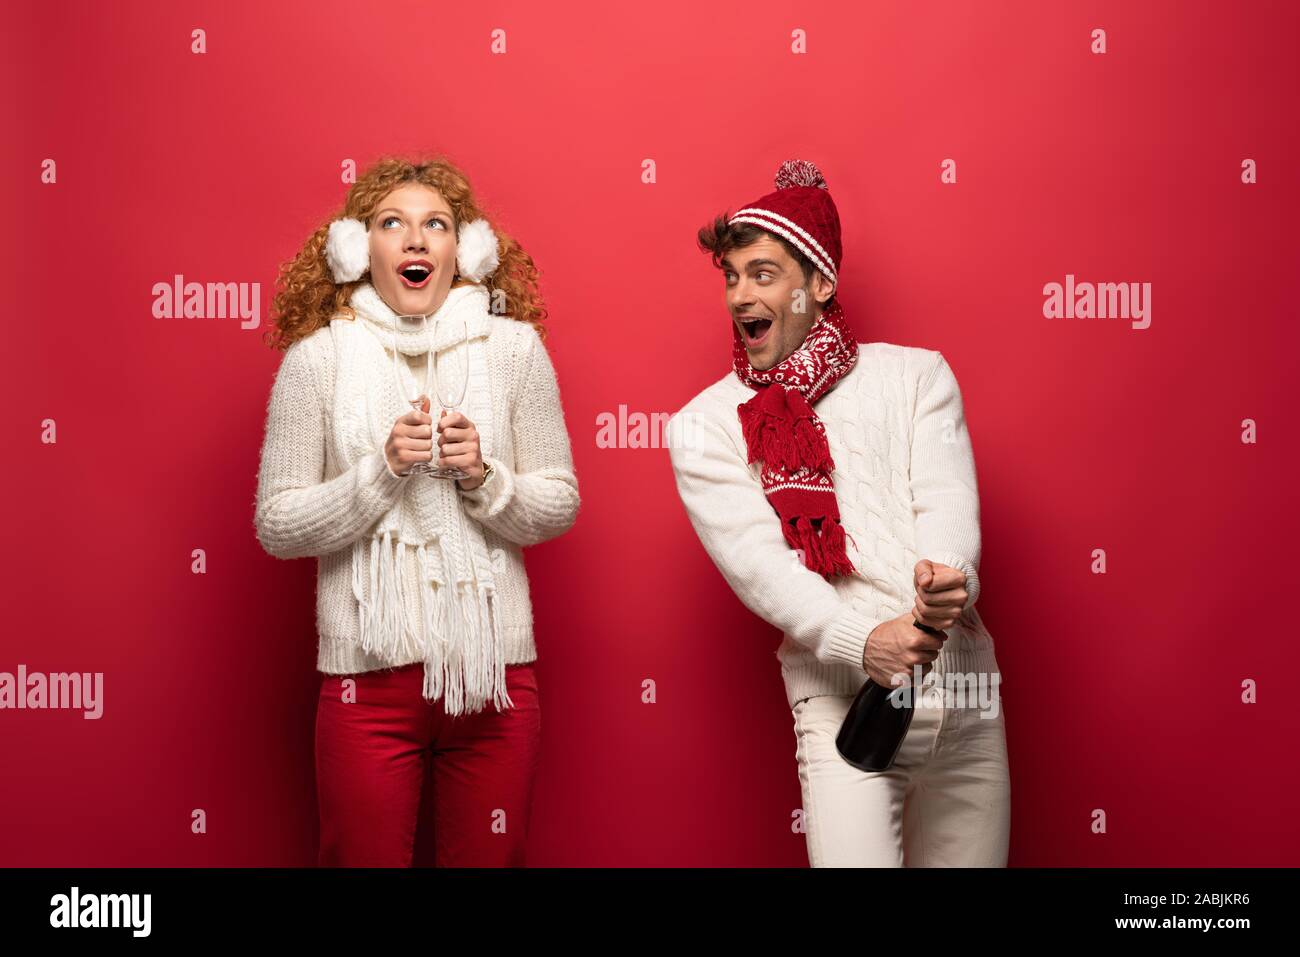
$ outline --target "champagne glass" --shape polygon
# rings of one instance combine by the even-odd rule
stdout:
[[[395,320],[395,331],[393,354],[395,374],[399,393],[410,406],[417,411],[422,411],[423,399],[432,394],[433,364],[433,351],[428,319],[423,313],[412,315],[396,315]],[[425,381],[423,390],[413,397],[410,388],[405,385],[408,375],[414,382],[414,377],[410,370],[402,367],[407,363],[403,354],[397,346],[401,324],[417,320],[420,321],[429,347],[426,356]],[[417,462],[411,466],[405,474],[416,474],[433,475],[439,471],[431,462]]]
[[[446,316],[438,320],[439,338],[445,341],[450,340],[450,345],[434,354],[433,363],[434,388],[442,410],[461,411],[467,395],[469,372],[468,328],[463,318],[452,316]],[[470,477],[469,473],[457,467],[434,468],[429,474],[436,477],[456,480]]]

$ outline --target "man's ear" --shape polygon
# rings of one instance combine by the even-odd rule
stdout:
[[[812,280],[812,287],[813,297],[819,306],[824,306],[836,289],[834,285],[819,269],[814,269]]]

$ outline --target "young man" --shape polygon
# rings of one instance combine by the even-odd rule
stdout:
[[[980,537],[975,466],[956,377],[940,352],[879,342],[856,343],[836,296],[842,246],[837,209],[817,168],[795,159],[777,171],[776,190],[700,230],[699,243],[722,271],[734,338],[732,371],[693,398],[668,424],[669,446],[679,494],[703,546],[742,603],[784,633],[778,655],[794,723],[807,845],[811,866],[1006,866],[1009,836],[1009,776],[994,645],[976,610]],[[866,680],[895,687],[903,674],[927,687],[892,767],[883,773],[860,771],[840,757],[835,739],[853,698]],[[936,638],[914,626],[917,621],[945,633]]]

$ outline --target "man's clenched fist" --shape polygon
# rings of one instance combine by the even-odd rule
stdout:
[[[969,596],[966,590],[966,575],[958,569],[922,558],[914,567],[914,582],[916,589],[916,598],[912,615],[921,623],[940,630],[947,629],[954,624],[961,613]]]

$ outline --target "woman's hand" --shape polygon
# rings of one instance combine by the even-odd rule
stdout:
[[[440,467],[457,467],[469,474],[468,478],[456,480],[462,490],[469,491],[478,487],[484,482],[484,469],[478,433],[473,423],[461,412],[444,410],[438,424],[440,432],[438,443],[441,452],[436,464]]]
[[[430,461],[432,457],[432,420],[429,414],[429,400],[425,397],[421,411],[412,410],[396,420],[385,443],[384,454],[390,469],[394,474],[403,475],[416,463]]]

